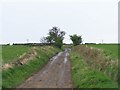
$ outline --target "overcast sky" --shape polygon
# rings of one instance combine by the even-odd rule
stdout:
[[[87,0],[75,1],[77,0],[62,1],[64,0],[55,1],[39,0],[41,1],[33,0],[18,0],[2,0],[2,2],[0,5],[0,27],[1,31],[0,36],[2,39],[1,41],[0,39],[0,43],[16,43],[27,42],[27,39],[29,39],[29,42],[40,42],[40,38],[44,36],[47,36],[48,31],[54,26],[61,28],[59,29],[66,32],[64,43],[71,43],[71,40],[69,39],[69,35],[75,34],[82,35],[83,40],[84,43],[88,42],[93,43],[101,43],[103,39],[104,44],[105,43],[117,43],[118,41],[118,2],[114,0],[99,0],[95,1]]]

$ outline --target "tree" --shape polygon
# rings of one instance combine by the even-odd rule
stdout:
[[[47,35],[46,40],[48,43],[52,43],[53,41],[52,42],[52,37],[50,36],[48,36]]]
[[[61,48],[63,44],[63,43],[62,39],[58,37],[55,42],[54,45],[58,47],[59,48]]]
[[[74,46],[78,45],[82,43],[82,37],[81,36],[77,36],[75,33],[74,35],[70,35],[70,39],[71,39],[74,45]]]
[[[42,37],[40,40],[41,43],[47,43],[47,41],[46,37]]]
[[[48,43],[52,43],[56,46],[60,48],[62,47],[63,43],[63,41],[65,33],[64,31],[59,31],[61,30],[57,27],[53,27],[53,28],[49,30],[48,37],[47,35],[46,39]]]

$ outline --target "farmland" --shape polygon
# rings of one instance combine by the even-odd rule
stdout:
[[[1,63],[5,64],[3,63],[8,63],[12,61],[12,60],[16,60],[19,56],[28,51],[31,47],[27,46],[19,45],[21,46],[15,45],[11,46],[7,45],[8,46],[2,46],[2,54],[3,62]]]
[[[94,45],[96,44],[92,44],[87,46],[98,48],[104,50],[104,52],[105,54],[110,56],[110,57],[114,59],[118,59],[118,44],[100,44]]]
[[[71,56],[72,68],[72,75],[73,83],[75,87],[84,88],[116,88],[118,87],[117,81],[118,79],[118,57],[117,59],[118,52],[118,48],[117,44],[115,45],[108,45],[110,44],[104,45],[94,45],[90,44],[92,45],[83,45],[77,46],[72,48]]]

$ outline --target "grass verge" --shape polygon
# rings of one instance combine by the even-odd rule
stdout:
[[[90,67],[94,69],[103,73],[108,76],[113,80],[117,82],[118,80],[118,60],[112,59],[111,57],[107,56],[105,56],[103,50],[101,49],[92,48],[85,45],[79,45],[81,46],[77,46],[73,48],[73,51],[79,53],[80,55]]]
[[[72,64],[72,78],[74,86],[74,87],[79,88],[118,88],[118,84],[110,79],[109,77],[98,71],[93,69],[90,67],[89,66],[80,56],[79,54],[75,52],[71,52],[70,55],[71,60]]]

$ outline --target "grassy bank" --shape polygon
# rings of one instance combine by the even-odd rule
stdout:
[[[94,69],[99,71],[109,76],[109,77],[115,81],[119,80],[118,79],[118,60],[116,59],[111,58],[108,54],[107,56],[103,53],[105,52],[101,49],[92,48],[85,45],[79,45],[81,46],[77,46],[74,48],[74,52],[75,51],[80,54],[83,59],[85,60],[88,65]]]
[[[60,50],[56,48],[49,46],[44,46],[42,47],[36,47],[37,56],[33,59],[35,60],[32,60],[25,64],[24,65],[16,66],[7,70],[4,70],[2,73],[2,80],[3,78],[2,83],[2,88],[11,88],[16,87],[22,83],[29,77],[39,70],[48,62],[49,58],[53,56],[54,55],[56,55],[54,54],[60,51]]]
[[[89,70],[93,70],[99,72],[100,75],[100,73],[102,74],[106,77],[107,76],[109,80],[113,81],[112,82],[118,83],[118,56],[117,58],[118,54],[118,46],[117,44],[113,45],[115,44],[110,45],[108,44],[103,45],[105,44],[101,44],[99,45],[81,45],[77,46],[72,49],[72,52],[77,53],[75,54],[79,56],[76,57],[80,57],[78,60],[80,62],[79,59],[81,58],[82,58],[83,62],[87,64],[89,68],[90,67],[91,69]],[[113,83],[112,84],[108,84],[108,89],[110,85],[110,87],[114,87],[115,86],[116,88],[115,84]],[[80,77],[81,77],[81,70],[77,70],[77,73],[79,73],[80,73]],[[72,57],[72,56],[76,56],[71,54],[71,57],[73,59],[77,59],[73,57],[73,58]],[[78,69],[82,67],[80,65],[79,67],[79,63],[77,69],[78,67]],[[84,72],[87,72],[87,70],[84,70]],[[73,67],[76,65],[73,63],[74,64]],[[76,73],[76,76],[74,77],[77,77],[77,75]],[[98,76],[96,75],[96,77],[100,77]],[[78,84],[80,83],[75,82]],[[88,76],[89,78],[89,73]],[[107,88],[107,85],[105,85],[106,86]],[[74,60],[73,62],[75,62]],[[82,64],[82,61],[81,62]]]
[[[81,88],[116,88],[118,87],[117,82],[116,82],[111,79],[106,75],[105,75],[101,72],[98,71],[94,69],[86,63],[86,62],[80,55],[80,54],[74,51],[72,51],[70,55],[71,60],[72,64],[72,78],[74,86],[74,87]]]

